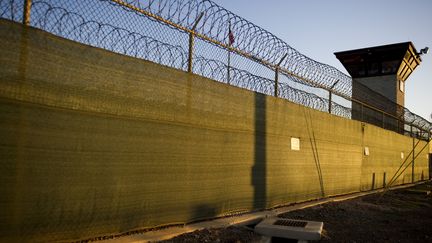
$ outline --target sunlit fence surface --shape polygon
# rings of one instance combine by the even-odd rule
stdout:
[[[300,53],[278,37],[210,1],[204,0],[124,0],[78,0],[74,1],[60,0],[0,0],[0,17],[29,25],[65,38],[118,53],[150,61],[200,75],[214,80],[268,95],[276,96],[308,107],[350,119],[354,108],[362,113],[355,118],[384,128],[428,140],[432,124],[405,108],[397,105],[383,96],[360,84],[358,89],[364,98],[357,100],[352,99],[352,78],[333,67],[316,61]],[[367,101],[372,99],[375,105],[371,106]],[[393,114],[396,106],[398,115]]]

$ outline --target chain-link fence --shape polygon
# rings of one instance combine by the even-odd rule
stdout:
[[[360,99],[352,97],[353,82],[351,78],[333,67],[316,61],[300,53],[282,40],[265,30],[210,1],[204,0],[151,0],[147,1],[133,0],[79,0],[75,1],[57,0],[0,0],[0,17],[29,25],[71,40],[130,56],[155,62],[160,64],[190,72],[221,82],[261,93],[286,99],[299,104],[347,118],[364,121],[391,130],[425,139],[429,139],[432,124],[421,117],[398,105],[381,95],[358,83],[356,89],[361,91]],[[332,95],[337,97],[337,102],[332,99]]]

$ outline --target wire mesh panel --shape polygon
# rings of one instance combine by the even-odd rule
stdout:
[[[271,33],[210,1],[198,0],[177,1],[169,0],[156,1],[120,0],[61,1],[49,0],[37,0],[31,2],[30,15],[30,25],[68,39],[133,57],[147,60],[186,71],[190,68],[192,72],[221,82],[269,95],[276,95],[302,105],[340,116],[368,122],[395,131],[404,132],[394,122],[387,126],[382,120],[383,116],[413,126],[427,134],[432,128],[431,123],[389,100],[385,97],[356,82],[332,66],[318,62],[300,53],[282,40]],[[23,23],[24,0],[0,0],[0,17]],[[357,85],[356,104],[364,103],[378,111],[357,115],[362,110],[351,111],[351,104],[342,100],[351,100],[353,85]],[[339,99],[329,100],[329,91]],[[280,76],[277,85],[275,76]]]
[[[23,21],[23,17],[24,1],[20,0],[1,0],[0,3],[0,17],[3,18],[12,20],[17,22],[21,22]]]

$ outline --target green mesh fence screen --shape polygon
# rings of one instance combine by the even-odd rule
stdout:
[[[0,190],[0,242],[79,240],[171,224],[175,224],[273,207],[279,205],[383,187],[385,172],[388,183],[405,161],[407,166],[394,181],[394,185],[428,178],[428,168],[426,142],[411,138],[370,125],[332,115],[273,97],[231,86],[182,71],[73,42],[53,35],[6,20],[0,20],[1,55],[0,60],[0,150],[1,165]],[[414,171],[409,163],[413,144],[415,148]]]

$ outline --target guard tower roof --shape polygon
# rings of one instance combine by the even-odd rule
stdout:
[[[403,42],[401,43],[371,47],[334,53],[352,77],[355,78],[369,77],[385,75],[397,75],[398,80],[405,81],[420,63],[421,59],[412,42]]]

